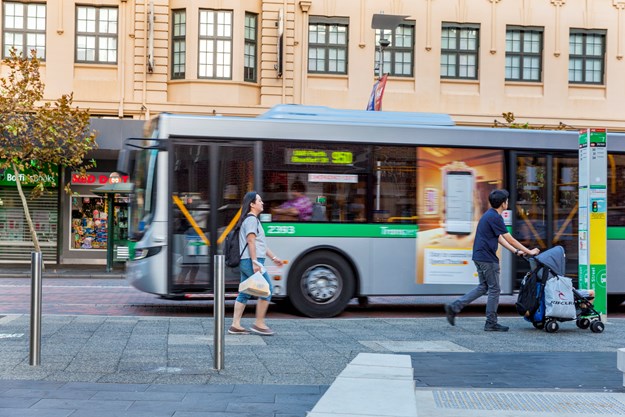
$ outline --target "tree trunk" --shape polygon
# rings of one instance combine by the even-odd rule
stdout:
[[[15,176],[17,188],[21,199],[26,219],[27,220],[32,239],[36,252],[41,252],[41,250],[36,231],[35,231],[34,227],[29,210],[27,201],[22,188],[19,176],[19,172],[14,162],[12,165]]]

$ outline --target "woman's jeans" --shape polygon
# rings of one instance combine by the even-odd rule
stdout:
[[[240,259],[239,270],[240,268],[240,281],[242,282],[254,274],[253,265],[251,258]],[[270,301],[273,290],[272,284],[269,276],[267,272],[262,275],[268,283],[270,292],[269,296],[265,297],[259,297],[260,300]],[[236,301],[245,305],[252,297],[251,295],[241,292],[239,292]],[[265,258],[257,258],[257,260],[260,264],[264,265]]]

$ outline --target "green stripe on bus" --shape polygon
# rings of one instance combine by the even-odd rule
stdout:
[[[264,223],[263,227],[267,236],[284,236],[307,237],[367,237],[390,238],[416,238],[418,227],[416,224],[393,224],[389,223],[379,224],[345,224],[341,223],[337,224],[327,223]]]
[[[625,227],[608,227],[607,230],[607,239],[610,240],[625,240]]]

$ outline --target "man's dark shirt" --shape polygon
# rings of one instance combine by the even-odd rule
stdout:
[[[502,217],[494,208],[490,208],[481,218],[478,223],[473,248],[473,253],[472,260],[484,262],[498,263],[499,259],[497,258],[496,253],[498,246],[498,237],[508,232]]]

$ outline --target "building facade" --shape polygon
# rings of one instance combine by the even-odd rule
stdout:
[[[549,127],[605,127],[611,130],[625,130],[621,108],[625,91],[625,27],[625,0],[147,0],[25,0],[1,2],[3,57],[7,57],[12,46],[22,51],[36,49],[41,62],[47,100],[73,91],[76,105],[90,109],[100,133],[96,179],[111,172],[124,135],[141,133],[141,122],[161,112],[239,116],[255,116],[280,103],[322,105],[350,109],[365,109],[373,85],[381,72],[389,74],[383,101],[383,110],[446,113],[462,125],[492,126],[495,120],[505,122],[502,113],[513,112],[517,122]],[[84,200],[72,200],[59,190],[55,216],[48,216],[48,235],[58,238],[48,257],[62,263],[75,263],[94,258],[101,263],[106,257],[101,248],[84,248],[74,240],[79,205],[91,206],[96,195],[85,185],[76,184]],[[391,29],[372,29],[375,14],[403,16]],[[8,203],[15,198],[10,185],[2,184],[6,198],[0,200],[0,214],[7,219]]]

